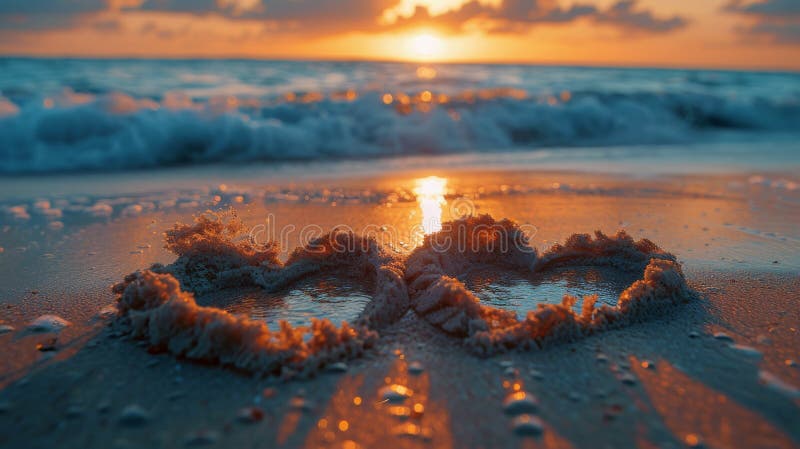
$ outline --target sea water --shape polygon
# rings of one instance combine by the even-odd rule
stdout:
[[[112,170],[216,163],[237,164],[260,162],[355,160],[440,154],[530,154],[531,150],[613,147],[630,149],[619,152],[597,151],[603,160],[648,154],[667,144],[683,148],[698,143],[727,144],[776,138],[784,142],[796,142],[800,123],[800,73],[623,68],[604,68],[515,65],[229,60],[36,59],[0,58],[0,171],[7,174],[60,171]]]

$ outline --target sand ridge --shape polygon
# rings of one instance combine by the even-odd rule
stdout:
[[[175,262],[131,274],[112,289],[118,296],[119,325],[134,337],[147,340],[152,350],[169,352],[192,359],[232,366],[250,372],[287,377],[312,374],[330,363],[357,356],[372,345],[380,328],[400,318],[411,308],[428,322],[451,334],[462,337],[479,354],[486,355],[516,347],[524,348],[537,347],[548,341],[571,340],[596,331],[619,326],[661,313],[666,307],[695,297],[674,257],[648,240],[635,241],[623,231],[610,238],[599,232],[594,238],[579,233],[541,255],[530,247],[518,224],[509,220],[495,221],[491,216],[468,217],[445,223],[443,230],[426,237],[425,242],[405,259],[386,250],[374,238],[360,236],[350,231],[335,230],[294,251],[284,265],[278,259],[279,247],[270,243],[259,249],[242,235],[244,227],[232,209],[220,213],[208,212],[196,217],[194,225],[177,224],[166,233],[166,248],[179,255]],[[280,322],[280,331],[272,332],[263,322],[230,314],[217,308],[197,306],[193,294],[224,288],[255,286],[276,292],[308,274],[344,266],[375,278],[376,288],[372,299],[352,325],[345,322],[338,328],[327,319],[312,319],[309,327]],[[585,297],[580,315],[571,310],[578,299],[565,294],[561,305],[540,305],[520,322],[512,312],[486,306],[459,281],[446,275],[471,263],[488,263],[540,272],[554,266],[609,265],[630,270],[642,270],[644,275],[621,294],[617,305],[594,308],[595,296]]]

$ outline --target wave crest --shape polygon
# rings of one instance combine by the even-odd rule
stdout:
[[[370,157],[563,146],[676,143],[706,139],[716,130],[769,131],[792,132],[800,116],[800,105],[796,101],[747,98],[685,92],[658,93],[650,92],[619,93],[598,91],[579,91],[563,97],[533,96],[511,89],[488,89],[452,95],[428,91],[386,97],[374,91],[344,95],[295,95],[264,99],[220,97],[197,101],[180,94],[170,94],[158,99],[136,98],[117,92],[96,95],[67,93],[16,104],[0,96],[0,171],[5,173],[138,168],[220,162],[277,161]]]

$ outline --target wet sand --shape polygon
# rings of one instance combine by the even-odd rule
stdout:
[[[157,262],[170,263],[175,257],[162,249],[164,232],[176,221],[188,222],[216,194],[205,177],[185,175],[181,187],[207,193],[169,193],[173,195],[198,195],[195,207],[162,207],[124,215],[118,210],[143,201],[140,191],[115,204],[111,217],[64,216],[62,229],[53,229],[45,213],[22,222],[6,216],[0,258],[0,322],[15,329],[0,336],[0,446],[17,448],[84,447],[175,447],[205,444],[215,447],[674,447],[797,447],[800,443],[800,336],[797,328],[800,321],[800,235],[795,224],[800,220],[800,194],[789,172],[630,176],[523,170],[449,170],[438,168],[354,179],[322,178],[290,183],[285,180],[229,176],[227,189],[241,192],[210,206],[234,206],[248,226],[270,223],[295,226],[318,225],[323,231],[342,224],[358,230],[370,225],[391,229],[385,240],[401,257],[413,250],[424,213],[413,193],[416,180],[432,174],[448,180],[441,219],[450,220],[454,204],[535,226],[531,242],[541,250],[577,232],[626,230],[636,238],[648,238],[679,257],[689,284],[702,298],[646,323],[600,333],[575,342],[481,358],[410,311],[399,321],[382,329],[376,346],[363,357],[307,380],[280,381],[150,353],[142,344],[115,333],[101,310],[115,301],[109,287],[131,272]],[[467,282],[479,292],[495,285],[500,296],[514,294],[512,308],[525,309],[528,296],[554,303],[562,294],[591,289],[580,279],[502,279],[502,274],[477,270]],[[359,312],[347,296],[363,296],[371,287],[351,279],[332,280],[314,276],[284,298],[271,298],[286,317],[314,316],[319,307],[297,308],[303,297],[323,292],[342,301],[341,316]],[[541,434],[523,437],[511,430],[515,416],[504,412],[504,399],[515,391],[528,391],[539,400],[531,415],[541,419]],[[271,319],[257,292],[225,292],[198,300],[230,310]],[[36,349],[57,334],[25,333],[26,324],[42,314],[56,314],[72,323],[58,334],[54,352]],[[381,388],[390,384],[406,385],[414,393],[402,402],[386,403]],[[608,291],[621,290],[630,280],[599,274]],[[339,189],[354,193],[312,202],[315,192]],[[296,232],[286,238],[283,257],[304,239]],[[134,403],[145,411],[139,422],[126,408]],[[284,196],[257,196],[261,188]],[[421,364],[421,373],[408,367],[413,361]]]

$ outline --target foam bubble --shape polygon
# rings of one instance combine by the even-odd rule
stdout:
[[[56,315],[47,314],[39,317],[34,320],[28,325],[27,330],[31,332],[43,333],[58,332],[72,323]]]
[[[304,97],[262,98],[225,96],[194,100],[181,93],[165,94],[160,102],[113,91],[97,95],[69,92],[18,105],[0,96],[0,172],[50,172],[54,171],[126,169],[221,162],[305,160],[481,151],[516,148],[667,143],[683,143],[702,139],[713,130],[793,131],[800,109],[795,102],[786,99],[736,98],[720,94],[680,92],[620,92],[594,91],[574,92],[567,101],[550,101],[512,89],[496,88],[452,93],[423,91],[403,94],[395,104],[385,105],[380,92],[366,91],[345,99],[310,94]]]

